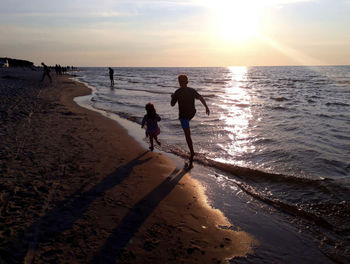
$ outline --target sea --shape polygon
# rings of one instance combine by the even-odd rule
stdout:
[[[210,109],[210,116],[206,115],[204,106],[197,99],[196,104],[197,114],[190,123],[196,156],[192,173],[205,187],[209,203],[223,212],[234,226],[225,228],[242,228],[262,242],[251,256],[231,260],[232,263],[318,263],[350,263],[350,66],[281,66],[277,67],[134,67],[114,67],[115,85],[111,88],[107,67],[84,67],[75,72],[75,79],[92,88],[92,94],[80,100],[82,105],[111,116],[115,116],[130,123],[129,130],[138,130],[138,135],[145,135],[140,126],[147,102],[152,102],[161,118],[160,125],[161,133],[159,137],[162,144],[157,151],[185,160],[188,154],[188,148],[179,122],[177,105],[170,107],[171,94],[179,87],[177,79],[178,74],[187,74],[189,81],[188,86],[197,90],[206,101]],[[143,136],[142,140],[147,146],[147,139]]]

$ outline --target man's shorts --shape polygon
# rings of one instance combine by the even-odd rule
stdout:
[[[190,128],[190,123],[189,125],[190,120],[181,118],[179,119],[181,123],[181,125],[183,129]]]

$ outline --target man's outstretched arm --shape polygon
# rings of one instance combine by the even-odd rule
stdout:
[[[203,105],[206,109],[206,113],[209,117],[210,114],[210,111],[208,107],[204,98],[200,95],[199,94],[198,98]]]

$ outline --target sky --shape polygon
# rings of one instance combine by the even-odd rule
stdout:
[[[285,65],[350,65],[350,0],[113,0],[62,0],[58,1],[38,0],[0,0],[0,57],[6,57],[30,60],[39,65],[42,61],[49,65],[100,66],[125,67],[130,66],[155,67],[200,66],[262,66]]]

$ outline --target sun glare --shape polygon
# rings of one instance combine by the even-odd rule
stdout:
[[[251,97],[247,91],[246,87],[246,82],[248,78],[248,68],[244,67],[234,67],[228,67],[228,71],[225,77],[232,80],[226,84],[225,92],[221,99],[223,104],[220,104],[221,111],[220,118],[225,123],[225,130],[228,136],[232,141],[225,147],[227,152],[232,156],[239,156],[255,150],[254,146],[248,142],[250,137],[249,126],[250,120],[252,119],[251,104]]]
[[[210,9],[213,13],[216,25],[216,30],[220,38],[226,41],[234,43],[245,42],[253,38],[259,34],[260,28],[260,20],[262,12],[262,5],[256,0],[218,0],[214,1],[208,1],[206,2]]]

